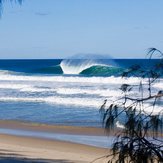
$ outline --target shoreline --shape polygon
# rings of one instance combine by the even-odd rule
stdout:
[[[0,120],[0,128],[13,129],[27,130],[32,131],[48,132],[53,133],[67,134],[84,135],[88,135],[105,136],[106,134],[106,132],[104,128],[94,127],[90,127],[74,126],[50,124],[36,123],[23,121],[11,120]]]
[[[45,138],[38,137],[34,137],[34,135],[28,136],[23,136],[10,134],[6,134],[0,133],[0,162],[5,162],[6,160],[12,162],[16,163],[15,160],[19,162],[22,159],[26,161],[33,162],[52,163],[50,162],[59,163],[88,163],[102,156],[106,155],[110,152],[109,148],[105,148],[92,146],[84,144],[61,140]],[[41,132],[64,135],[67,134],[72,137],[76,134],[79,138],[85,136],[91,137],[96,136],[100,138],[105,135],[104,129],[100,128],[88,127],[64,126],[50,125],[43,124],[29,123],[17,121],[8,121],[4,120],[0,122],[0,129],[5,129],[9,130],[11,129],[16,130],[20,130],[21,132],[28,131],[41,133]],[[106,163],[105,159],[95,161],[95,163]]]
[[[84,145],[73,143],[62,141],[51,140],[38,138],[25,137],[17,136],[13,136],[4,134],[0,134],[0,162],[4,162],[1,160],[6,159],[7,161],[14,162],[15,160],[19,161],[23,159],[24,161],[28,160],[30,162],[41,162],[48,163],[52,162],[61,163],[88,163],[94,160],[99,157],[106,155],[111,151],[108,149],[101,148]],[[102,160],[98,160],[94,163],[100,163],[101,161]],[[106,162],[103,158],[102,161]]]
[[[39,138],[43,139],[54,140],[65,141],[75,143],[92,146],[97,147],[105,148],[109,148],[111,147],[111,143],[113,140],[113,135],[107,136],[105,131],[103,128],[87,127],[66,126],[62,126],[50,125],[42,124],[30,123],[15,121],[0,121],[0,134],[4,134],[16,136],[26,137]]]

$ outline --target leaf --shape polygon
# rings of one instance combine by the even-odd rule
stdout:
[[[128,84],[122,84],[120,90],[123,90],[121,91],[126,92],[128,88],[130,85]]]
[[[123,122],[125,128],[120,131],[119,129],[112,147],[112,151],[114,156],[110,161],[116,163],[123,163],[128,162],[132,163],[145,162],[152,162],[150,163],[159,162],[163,162],[163,143],[158,134],[158,131],[161,135],[163,131],[163,108],[157,115],[153,115],[155,107],[159,104],[162,106],[162,101],[156,105],[156,102],[163,97],[163,90],[156,91],[157,89],[151,86],[153,86],[163,74],[163,55],[162,57],[156,65],[150,69],[143,69],[138,65],[134,65],[127,70],[121,75],[128,77],[129,75],[134,76],[138,75],[141,79],[138,85],[136,84],[130,85],[127,83],[121,85],[120,89],[125,93],[119,98],[113,102],[105,112],[104,117],[103,116],[106,130],[111,130],[115,128],[115,123],[117,119]],[[155,48],[149,50],[150,59],[156,53],[162,54],[160,51]],[[150,113],[150,109],[146,111],[145,109],[148,109],[145,104],[149,104],[151,106],[155,106]],[[125,94],[133,89],[139,91],[134,94]],[[148,82],[144,82],[144,78],[143,80],[142,77],[147,79]],[[149,95],[148,88],[151,92]],[[151,133],[153,134],[151,137]]]

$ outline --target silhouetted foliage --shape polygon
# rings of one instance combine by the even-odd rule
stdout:
[[[133,66],[127,70],[122,74],[122,77],[127,77],[131,76],[139,77],[140,81],[139,84],[133,85],[125,84],[121,85],[120,89],[124,95],[122,97],[113,102],[107,108],[107,99],[103,104],[100,109],[103,119],[103,124],[105,128],[108,133],[116,127],[116,123],[120,121],[122,115],[126,118],[122,123],[123,127],[121,129],[117,130],[115,142],[113,143],[112,150],[112,154],[107,156],[109,159],[108,163],[123,163],[127,162],[134,163],[152,163],[156,162],[158,163],[163,162],[163,141],[162,137],[163,125],[163,110],[162,106],[163,102],[162,100],[163,94],[163,90],[156,91],[153,86],[153,85],[159,81],[162,76],[163,72],[163,53],[155,48],[150,48],[148,54],[150,62],[154,54],[159,56],[158,62],[150,69],[144,69],[139,65]],[[160,109],[158,114],[155,110],[159,105]],[[131,92],[134,90],[136,93]]]
[[[24,0],[0,0],[0,17],[2,14],[3,8],[3,4],[8,1],[16,3],[18,3],[20,6]]]

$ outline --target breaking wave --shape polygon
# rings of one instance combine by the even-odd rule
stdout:
[[[104,60],[95,60],[71,59],[66,59],[68,60],[63,60],[60,64],[60,66],[64,74],[78,74],[98,76],[112,75],[116,75],[117,76],[116,74],[121,71],[122,73],[122,69],[115,66],[115,64],[109,64],[104,62]]]
[[[97,63],[85,62],[84,63],[80,62],[80,64],[78,64],[72,65],[73,61],[72,61],[67,64],[66,64],[63,62],[62,61],[60,65],[48,67],[35,70],[34,70],[29,73],[51,74],[57,75],[61,74],[72,75],[78,75],[95,76],[120,76],[121,72],[122,74],[123,69],[121,68],[109,65],[101,64]]]
[[[65,98],[57,96],[54,96],[50,97],[43,97],[45,98],[39,97],[34,97],[36,98],[30,97],[0,97],[0,101],[3,102],[1,101],[12,102],[34,102],[47,103],[52,104],[67,105],[80,106],[95,107],[99,108],[102,104],[102,102],[99,98],[99,100],[96,99],[96,100],[85,98],[69,98],[71,97],[67,98],[67,97]]]
[[[91,76],[95,75],[100,76],[100,75],[105,76],[120,76],[121,72],[122,74],[123,69],[121,68],[116,67],[104,66],[100,65],[96,65],[94,66],[93,66],[84,70],[81,72],[80,73],[80,74],[89,75],[93,75]]]
[[[53,104],[74,106],[87,107],[100,108],[100,107],[103,103],[102,99],[96,98],[87,98],[69,97],[51,96],[47,97],[0,97],[0,102],[27,102],[46,103]],[[153,105],[152,107],[149,103],[145,103],[144,105],[145,107],[145,111],[149,113],[154,112],[151,114],[156,114],[162,111],[162,106],[158,105],[155,106],[155,110],[153,112]],[[109,106],[111,104],[110,101],[107,105]]]
[[[96,59],[65,59],[61,61],[60,62],[60,63],[56,65],[51,65],[47,66],[47,67],[43,65],[43,67],[35,68],[37,67],[29,68],[28,70],[24,70],[20,71],[23,72],[33,74],[49,74],[58,75],[62,74],[71,75],[76,75],[95,76],[112,76],[110,75],[116,76],[120,73],[118,72],[122,72],[122,68],[120,68],[110,59],[111,60],[106,60],[100,59],[102,60]],[[2,72],[6,74],[9,73],[6,71],[5,73],[4,71]]]
[[[23,75],[19,75],[3,74],[5,75],[1,75],[1,81],[18,81],[37,82],[55,82],[72,83],[85,83],[98,84],[96,83],[103,84],[122,84],[126,82],[132,84],[137,83],[141,80],[140,79],[136,77],[124,78],[111,76],[109,77],[94,77],[72,76],[33,76]]]

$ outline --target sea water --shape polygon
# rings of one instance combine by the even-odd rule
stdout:
[[[108,59],[92,59],[76,59],[58,60],[52,59],[50,60],[0,60],[0,120],[15,120],[40,123],[65,125],[86,126],[93,126],[98,127],[102,126],[99,110],[105,99],[107,99],[111,102],[119,98],[123,95],[120,89],[121,84],[125,83],[130,84],[139,84],[141,78],[132,76],[125,78],[121,77],[122,72],[132,65],[137,64],[149,69],[157,60],[151,60],[149,65],[149,59],[118,59],[114,60]],[[155,93],[159,90],[163,89],[162,78],[159,83],[157,83],[153,86]],[[159,112],[161,108],[157,107],[155,113]]]
[[[112,145],[113,140],[114,142],[114,137],[112,136],[106,137],[108,136],[100,136],[86,135],[82,135],[64,134],[48,132],[33,131],[27,130],[8,129],[1,128],[0,129],[0,133],[12,135],[19,136],[24,136],[40,138],[54,140],[58,140],[71,142],[76,143],[88,145],[93,146],[105,148],[111,147]]]

